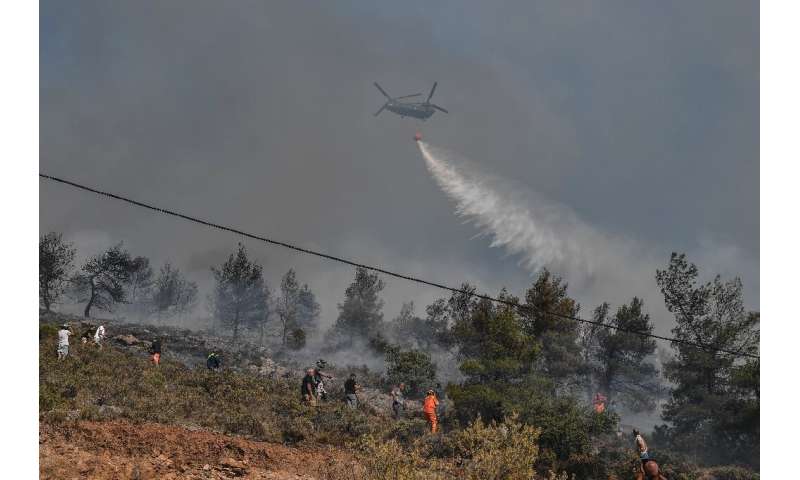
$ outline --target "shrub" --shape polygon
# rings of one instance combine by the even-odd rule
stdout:
[[[495,479],[520,480],[533,478],[535,472],[534,468],[538,455],[538,446],[539,430],[533,427],[520,422],[517,415],[513,415],[501,423],[491,422],[487,425],[479,418],[462,430],[455,432],[452,436],[453,449],[456,459],[460,459],[464,467],[464,478],[475,479]]]

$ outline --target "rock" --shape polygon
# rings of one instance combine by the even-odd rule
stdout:
[[[123,413],[123,409],[119,407],[111,405],[103,405],[99,407],[98,412],[101,416],[108,418],[117,417]]]
[[[233,458],[227,458],[220,462],[220,466],[235,476],[244,476],[247,472],[247,468],[245,464]]]
[[[206,471],[210,471],[211,470],[211,466],[208,464],[204,464],[202,468],[202,470]]]
[[[134,336],[130,334],[126,335],[118,335],[114,337],[114,340],[123,345],[128,346],[132,346],[141,342]]]

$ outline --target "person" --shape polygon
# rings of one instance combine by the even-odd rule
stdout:
[[[69,337],[72,333],[69,329],[69,325],[63,324],[58,332],[58,348],[57,346],[58,359],[61,360],[67,357],[69,352]]]
[[[319,369],[323,368],[326,363],[323,359],[317,362],[317,368],[314,369],[314,379],[316,387],[316,393],[319,400],[323,401],[327,401],[327,392],[325,389],[324,382],[324,378],[331,379],[335,378],[332,375],[326,374]]]
[[[308,368],[306,371],[306,375],[303,377],[301,385],[301,397],[303,401],[312,405],[316,405],[316,385],[314,375],[315,370],[312,368]]]
[[[105,327],[101,324],[97,329],[94,335],[94,342],[96,346],[102,347],[101,342],[105,339],[106,335]]]
[[[357,391],[360,387],[356,382],[356,374],[352,373],[349,378],[345,381],[344,385],[345,397],[346,405],[351,409],[356,409],[358,406],[358,402]]]
[[[405,410],[405,401],[404,396],[405,384],[401,383],[391,390],[392,403],[392,407],[393,415],[395,419],[399,419],[401,415],[401,412]]]
[[[606,396],[599,392],[597,392],[593,398],[594,410],[596,414],[601,414],[605,411],[607,398]]]
[[[636,471],[636,480],[650,479],[655,480],[667,480],[660,472],[658,465],[649,452],[647,444],[641,434],[637,429],[633,429],[633,433],[635,441],[635,445],[641,462]]]
[[[161,341],[158,337],[152,342],[151,346],[152,360],[155,365],[160,365],[160,361],[162,349]]]
[[[437,433],[438,429],[437,406],[438,408],[439,403],[434,390],[430,389],[427,391],[423,406],[423,412],[430,426],[431,433]]]
[[[215,370],[219,368],[221,363],[220,357],[218,356],[216,352],[212,352],[208,355],[207,360],[207,368],[210,370]]]

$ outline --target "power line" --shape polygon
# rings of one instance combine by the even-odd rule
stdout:
[[[524,305],[504,299],[477,293],[412,276],[399,273],[324,253],[308,249],[292,244],[249,233],[235,228],[215,223],[111,193],[100,190],[67,180],[49,175],[38,173],[41,178],[67,185],[102,196],[122,201],[129,204],[217,229],[233,233],[256,240],[311,255],[405,280],[505,305],[522,310],[537,310],[544,314],[550,315],[560,318],[616,330],[622,332],[666,341],[696,347],[709,352],[718,352],[732,355],[760,359],[759,355],[744,352],[725,349],[687,340],[666,337],[647,332],[632,330],[601,322],[544,310],[531,305]]]

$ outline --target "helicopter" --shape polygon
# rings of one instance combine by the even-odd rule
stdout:
[[[421,93],[412,94],[392,98],[377,82],[373,82],[375,86],[387,99],[386,103],[373,115],[377,116],[385,109],[403,117],[411,117],[423,120],[430,118],[437,110],[441,111],[445,113],[449,113],[447,110],[437,105],[429,103],[436,89],[438,82],[434,82],[433,86],[427,98],[424,102],[416,102],[400,101],[403,99],[420,96]]]

